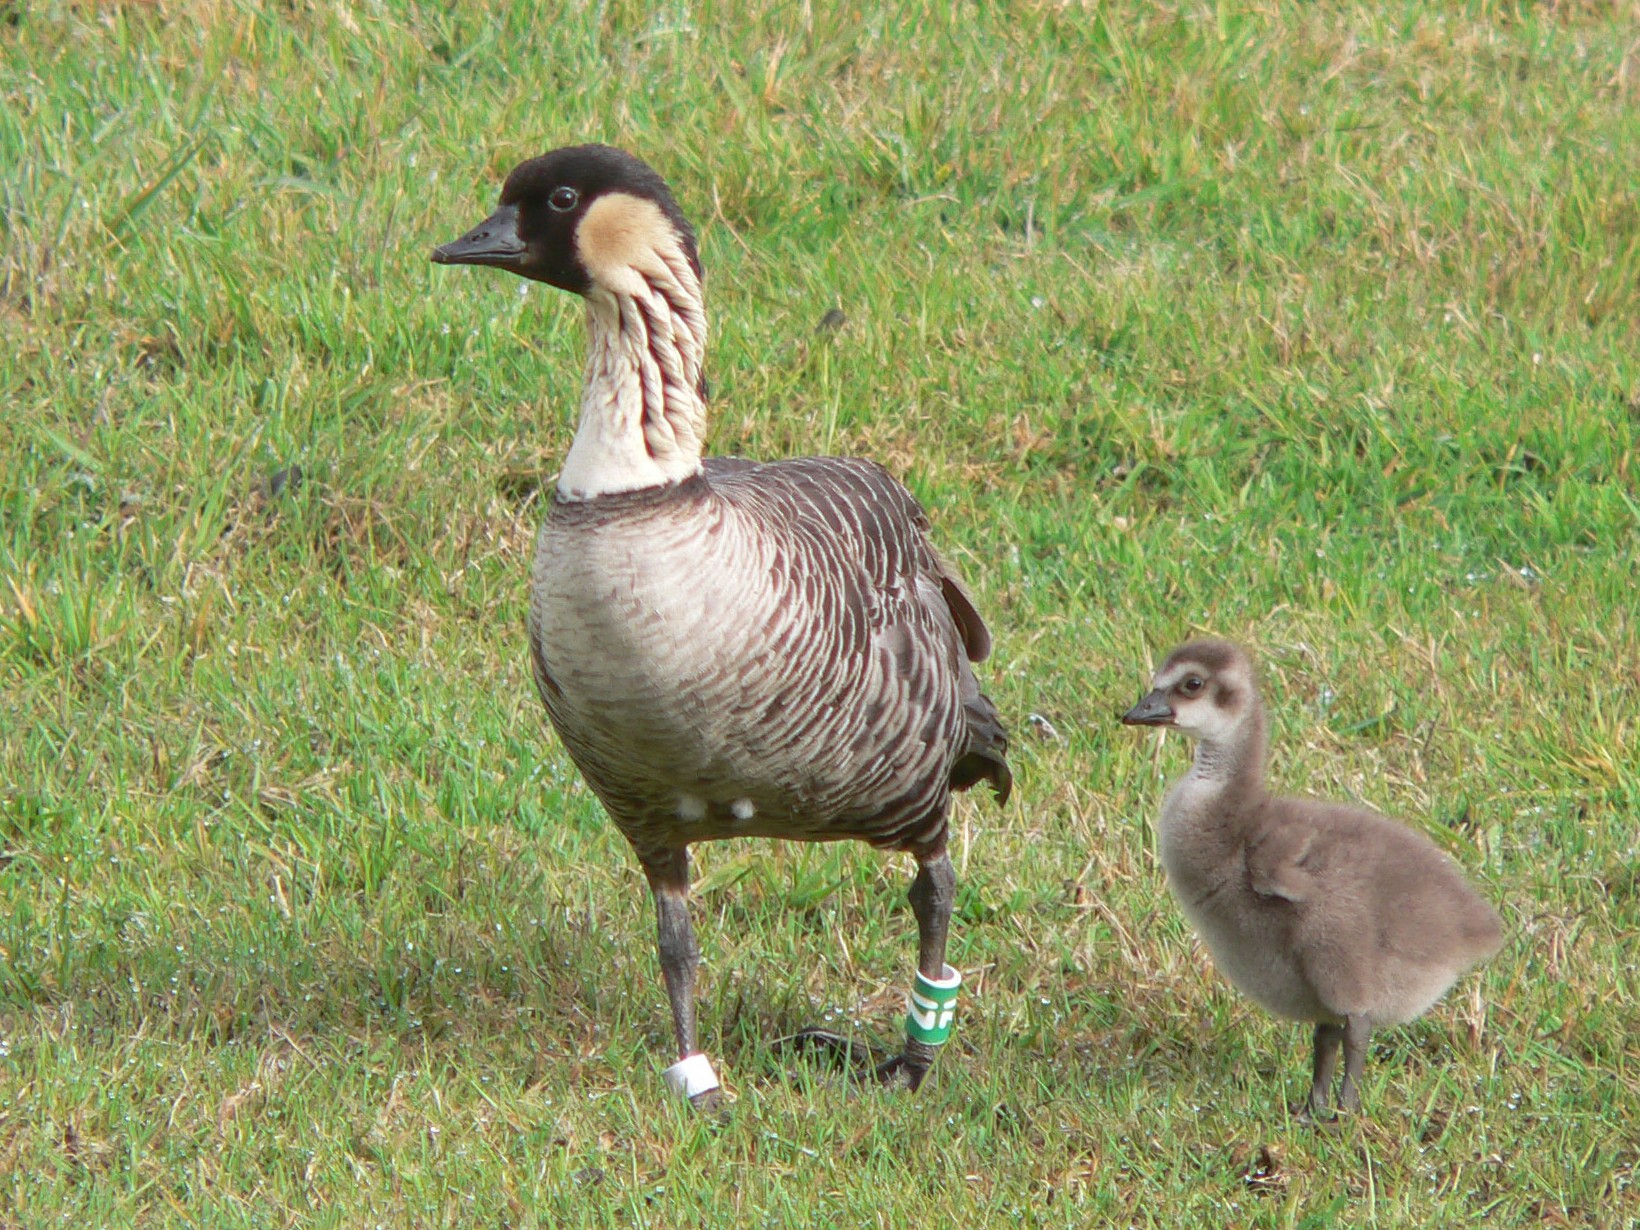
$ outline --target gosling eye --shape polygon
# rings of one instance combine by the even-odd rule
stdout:
[[[553,190],[548,199],[548,204],[554,211],[565,213],[572,211],[579,204],[579,193],[574,189],[567,186],[559,186]]]
[[[1178,686],[1178,690],[1184,695],[1193,696],[1201,692],[1205,685],[1204,680],[1198,676],[1192,675],[1185,678]]]

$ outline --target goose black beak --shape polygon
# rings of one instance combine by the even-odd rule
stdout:
[[[516,270],[522,263],[526,250],[518,232],[518,211],[516,205],[503,205],[477,227],[462,237],[434,249],[430,257],[434,263],[484,265]]]
[[[1162,726],[1174,725],[1175,715],[1163,692],[1158,689],[1150,692],[1120,717],[1122,722],[1129,725]]]

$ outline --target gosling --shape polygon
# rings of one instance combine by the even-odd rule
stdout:
[[[1294,1109],[1303,1119],[1330,1119],[1328,1101],[1341,1042],[1345,1060],[1338,1105],[1359,1111],[1359,1087],[1372,1029],[1411,1021],[1429,1009],[1465,971],[1492,956],[1501,945],[1501,920],[1448,856],[1424,835],[1368,809],[1318,800],[1272,797],[1265,787],[1266,719],[1248,653],[1232,643],[1204,638],[1174,650],[1154,676],[1151,690],[1120,719],[1127,725],[1174,727],[1197,741],[1192,769],[1166,794],[1159,822],[1159,856],[1171,889],[1227,979],[1278,1017],[1314,1022],[1313,1075],[1307,1102]]]

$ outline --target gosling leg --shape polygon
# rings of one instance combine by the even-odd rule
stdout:
[[[1360,1110],[1359,1087],[1366,1059],[1371,1030],[1371,1021],[1365,1014],[1349,1014],[1343,1027],[1344,1073],[1339,1096],[1340,1107],[1346,1111],[1355,1112]]]
[[[1331,1118],[1329,1104],[1339,1047],[1345,1036],[1345,1028],[1339,1024],[1324,1022],[1316,1024],[1314,1030],[1312,1082],[1307,1101],[1298,1111],[1301,1119],[1318,1122]]]

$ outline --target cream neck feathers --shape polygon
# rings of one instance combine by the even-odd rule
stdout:
[[[1264,792],[1264,771],[1267,748],[1266,718],[1261,701],[1252,697],[1249,711],[1209,732],[1198,734],[1190,777],[1201,783],[1209,783],[1222,788],[1238,782],[1248,793],[1260,795]]]
[[[586,295],[589,348],[579,424],[557,484],[560,499],[578,500],[677,483],[700,471],[707,412],[701,390],[706,331],[701,283],[669,222],[652,202],[620,193],[596,201],[579,227],[578,246],[593,283]]]

